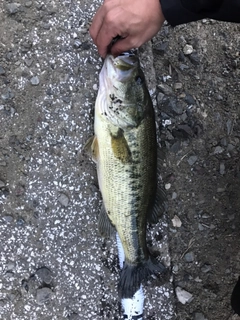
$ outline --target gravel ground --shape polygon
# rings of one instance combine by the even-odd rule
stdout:
[[[169,242],[174,280],[174,287],[184,289],[192,295],[186,304],[182,304],[177,297],[176,311],[177,319],[212,320],[239,319],[231,310],[230,301],[231,293],[240,273],[239,213],[240,201],[240,168],[239,155],[240,123],[239,119],[240,111],[240,46],[239,25],[204,20],[173,29],[168,26],[164,27],[161,32],[153,41],[154,63],[157,81],[157,99],[158,103],[157,122],[163,147],[166,151],[166,167],[163,178],[169,199]]]
[[[17,320],[34,319],[121,319],[121,310],[116,289],[119,273],[116,243],[99,238],[96,226],[101,201],[94,164],[82,152],[83,144],[93,132],[93,114],[98,85],[98,76],[102,63],[88,33],[88,28],[99,1],[21,1],[15,2],[5,1],[0,7],[0,151],[0,232],[1,236],[0,291],[0,318]],[[240,273],[239,228],[240,183],[239,156],[240,123],[239,119],[240,83],[240,51],[239,26],[205,20],[173,29],[166,25],[152,43],[141,48],[141,59],[155,106],[159,143],[165,151],[166,156],[162,169],[162,177],[169,200],[168,214],[155,226],[149,226],[148,243],[154,250],[159,252],[164,262],[172,271],[168,279],[156,279],[144,287],[145,298],[145,319],[154,320],[174,319],[215,320],[235,320],[240,318],[233,314],[230,305],[230,295]]]

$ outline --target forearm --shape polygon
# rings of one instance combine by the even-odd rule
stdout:
[[[209,18],[217,20],[233,22],[240,22],[240,0],[160,0],[161,5],[164,16],[169,23],[173,26],[198,20],[205,18]]]

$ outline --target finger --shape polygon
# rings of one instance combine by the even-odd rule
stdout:
[[[118,36],[118,32],[113,29],[108,27],[104,21],[99,32],[97,36],[96,42],[96,46],[97,44],[99,54],[104,58],[107,54],[111,45],[113,39]]]
[[[94,43],[96,44],[96,40],[99,32],[103,23],[104,18],[104,14],[103,9],[101,6],[97,11],[92,21],[92,22],[91,26],[89,30],[90,35],[92,38]]]
[[[122,53],[138,47],[137,42],[130,36],[127,37],[123,39],[118,40],[111,48],[111,54],[115,57],[121,54]]]

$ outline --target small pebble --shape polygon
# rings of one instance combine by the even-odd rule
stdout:
[[[14,94],[10,88],[6,88],[8,89],[4,89],[6,90],[2,93],[1,98],[4,100],[9,100],[13,98],[14,98]]]
[[[226,123],[227,130],[227,134],[230,135],[232,131],[232,120],[230,119],[228,119]]]
[[[75,49],[77,49],[81,47],[82,43],[79,39],[75,39],[74,42],[73,46],[74,46]]]
[[[7,303],[7,300],[0,300],[0,310],[4,308]]]
[[[181,124],[177,126],[178,130],[180,130],[186,137],[191,136],[191,138],[194,134],[194,133],[191,127],[185,124]]]
[[[36,300],[37,304],[42,305],[50,300],[51,297],[53,292],[52,291],[52,290],[46,287],[44,287],[40,289],[37,289]]]
[[[181,62],[185,62],[186,59],[184,53],[182,52],[181,51],[178,55],[178,60]]]
[[[88,31],[88,29],[83,27],[82,26],[80,30],[79,30],[82,34],[86,34]]]
[[[13,262],[9,262],[7,265],[7,271],[13,271],[15,268],[15,264]]]
[[[162,110],[168,114],[169,115],[173,116],[177,115],[181,115],[183,112],[183,105],[181,101],[177,101],[177,99],[167,99],[162,106]]]
[[[190,45],[186,44],[183,49],[183,53],[186,55],[190,55],[193,51],[193,47]]]
[[[189,67],[189,66],[185,64],[180,64],[180,66],[179,66],[182,71],[190,68]]]
[[[196,283],[197,281],[198,283],[202,282],[202,278],[201,280],[198,276],[194,279]]]
[[[193,252],[190,252],[186,253],[184,257],[186,262],[190,263],[193,262],[195,257]]]
[[[22,196],[25,192],[25,187],[20,184],[18,184],[15,189],[15,195],[19,197],[20,196]]]
[[[196,52],[194,52],[190,54],[189,57],[189,58],[192,63],[192,64],[196,66],[200,64],[200,58]]]
[[[4,216],[2,217],[4,221],[9,223],[13,221],[13,217],[9,215]]]
[[[185,99],[184,99],[187,104],[192,105],[196,104],[196,102],[192,95],[191,95],[187,93],[185,97]]]
[[[223,175],[225,174],[225,164],[224,163],[220,163],[220,174]]]
[[[20,11],[20,9],[21,5],[18,3],[10,3],[6,5],[7,11],[8,9],[9,14],[15,14]]]
[[[170,183],[166,183],[168,184],[165,184],[165,189],[168,190],[171,188],[171,184]]]
[[[235,147],[234,145],[230,144],[228,144],[227,147],[227,151],[233,151]]]
[[[6,74],[5,70],[1,65],[0,67],[0,75],[5,75]]]
[[[171,87],[165,84],[160,84],[159,83],[158,88],[163,94],[168,95],[172,95],[173,93],[173,91]]]
[[[178,153],[180,151],[181,147],[181,143],[179,140],[177,141],[170,147],[170,151],[174,153]]]
[[[49,23],[42,23],[42,28],[46,30],[50,30],[51,26]]]
[[[65,207],[67,207],[69,202],[69,198],[63,193],[61,194],[60,195],[58,199],[59,202]]]
[[[33,61],[33,59],[25,59],[25,61],[24,61],[27,66],[30,67],[32,65]]]
[[[201,271],[204,273],[209,273],[207,272],[211,271],[212,267],[208,264],[204,264],[201,268]]]
[[[180,287],[176,287],[176,289],[175,290],[178,301],[183,304],[190,303],[193,299],[193,295]]]
[[[182,89],[183,85],[182,83],[178,82],[174,84],[174,88],[175,90],[179,90]]]
[[[176,214],[172,220],[171,220],[174,228],[175,227],[179,227],[177,228],[181,227],[182,223],[180,219]]]
[[[93,90],[97,91],[98,89],[98,85],[96,84],[93,85]]]
[[[203,225],[200,223],[198,223],[198,227],[199,231],[203,231],[205,229]]]
[[[167,51],[168,47],[168,42],[166,41],[164,42],[163,42],[159,45],[158,45],[154,48],[156,51],[158,53],[162,55]]]
[[[50,284],[52,281],[52,275],[51,271],[47,268],[45,267],[41,267],[43,268],[38,269],[36,273],[36,274],[40,279],[43,282],[47,284]]]
[[[26,7],[28,8],[32,6],[32,1],[28,1],[25,3],[25,7]]]
[[[217,146],[214,150],[214,154],[219,154],[223,152],[224,150],[225,149],[220,146]]]
[[[84,50],[89,50],[91,47],[89,43],[87,42],[89,41],[84,41],[86,42],[83,42],[81,47],[83,51]]]
[[[159,92],[157,96],[157,100],[158,104],[161,104],[165,96],[162,92]]]
[[[40,82],[38,77],[36,76],[35,76],[31,78],[30,81],[32,85],[37,86],[39,83]]]
[[[178,265],[174,265],[172,269],[172,272],[176,274],[176,272],[177,274],[179,270],[179,266]]]
[[[205,316],[201,313],[197,313],[199,312],[195,313],[194,318],[194,320],[207,320],[207,318],[205,318]]]
[[[17,225],[21,227],[25,225],[25,220],[23,218],[19,217],[16,222]]]
[[[0,180],[0,188],[1,188],[5,187],[5,183],[4,182]]]
[[[192,166],[198,159],[198,157],[194,155],[192,156],[190,156],[187,161],[188,161],[189,165]]]
[[[178,193],[174,192],[172,194],[172,200],[176,199],[177,198],[177,194]]]

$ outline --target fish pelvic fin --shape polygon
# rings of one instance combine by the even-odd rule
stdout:
[[[95,135],[91,137],[87,140],[87,141],[85,145],[83,150],[86,152],[89,157],[91,157],[94,162],[97,163],[99,156],[99,149],[97,137]]]
[[[166,269],[164,265],[159,262],[151,256],[149,256],[148,260],[146,260],[137,265],[132,265],[125,261],[122,269],[120,275],[120,280],[118,286],[119,299],[129,298],[133,298],[134,295],[139,289],[142,282],[147,280],[150,276],[154,274],[156,275],[160,273],[165,273]]]

